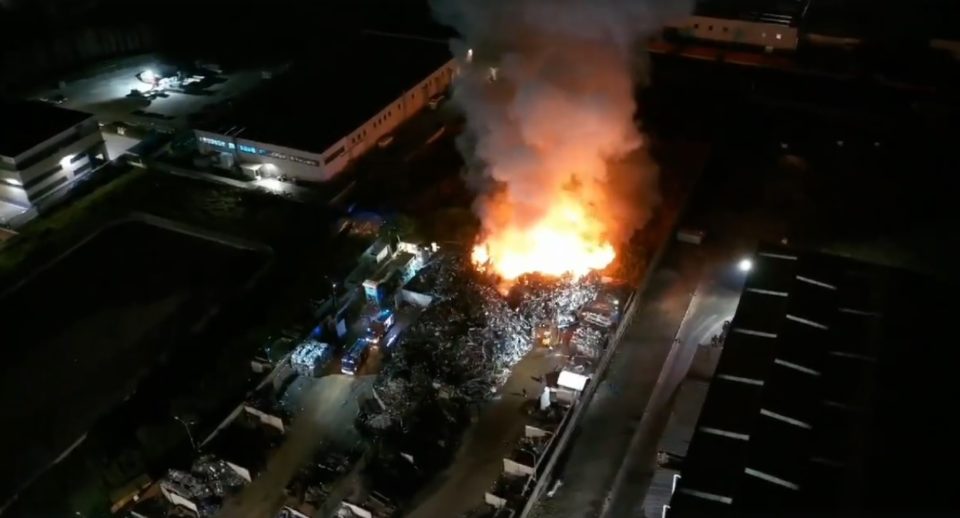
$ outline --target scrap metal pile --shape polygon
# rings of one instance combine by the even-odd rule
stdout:
[[[402,423],[404,417],[416,412],[418,405],[426,398],[473,404],[491,397],[506,380],[512,367],[532,348],[533,328],[541,322],[554,322],[561,328],[575,320],[580,308],[596,297],[600,287],[599,279],[592,275],[578,280],[568,279],[559,280],[532,276],[522,277],[506,297],[498,291],[492,279],[476,272],[465,257],[449,254],[436,256],[420,273],[419,283],[430,288],[433,301],[416,322],[403,336],[396,348],[397,353],[385,367],[375,386],[377,404],[374,411],[367,413],[366,423],[377,430]]]
[[[306,339],[295,350],[292,355],[291,362],[297,371],[304,375],[313,376],[317,368],[323,366],[332,355],[333,349],[329,344],[319,342],[312,339]]]
[[[605,334],[594,326],[588,325],[580,325],[575,329],[570,340],[570,349],[574,354],[593,359],[599,357],[604,345]]]
[[[306,504],[317,509],[327,500],[335,486],[352,467],[357,459],[355,453],[331,452],[323,455],[314,462],[302,466],[284,490],[287,496],[286,504],[298,509]]]
[[[201,516],[212,516],[218,512],[225,496],[236,493],[241,488],[250,482],[227,462],[209,455],[205,455],[198,458],[193,464],[189,472],[174,469],[170,469],[162,482],[165,486],[177,494],[190,500],[197,505]]]

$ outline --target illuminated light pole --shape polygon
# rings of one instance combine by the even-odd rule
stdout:
[[[187,434],[192,447],[193,447],[194,451],[198,451],[197,445],[195,441],[191,431],[187,423],[180,418],[179,416],[173,415],[172,418],[181,424],[182,424]]]

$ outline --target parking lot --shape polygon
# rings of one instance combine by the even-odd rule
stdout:
[[[167,92],[165,96],[149,100],[141,96],[130,96],[132,90],[144,92],[149,87],[137,76],[147,70],[165,74],[177,72],[172,66],[162,62],[158,56],[147,54],[109,62],[87,70],[77,76],[63,80],[60,87],[36,91],[33,97],[52,99],[62,96],[61,106],[93,114],[106,123],[118,121],[137,124],[185,127],[187,115],[200,111],[207,105],[218,103],[241,94],[258,85],[263,79],[263,70],[255,69],[221,73],[209,69],[204,73],[209,74],[208,84],[192,93]]]

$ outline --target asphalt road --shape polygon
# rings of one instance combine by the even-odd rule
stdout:
[[[420,501],[407,516],[411,518],[427,518],[459,516],[482,503],[484,494],[496,481],[502,470],[502,459],[512,451],[523,432],[523,427],[528,419],[522,409],[527,400],[537,398],[543,386],[532,379],[553,371],[563,363],[563,357],[555,351],[544,349],[534,349],[513,367],[510,377],[501,389],[499,399],[485,409],[478,420],[466,432],[463,441],[451,466],[435,478],[418,497]],[[524,389],[528,396],[522,396]]]
[[[285,440],[273,454],[263,472],[235,498],[228,501],[217,516],[233,518],[254,518],[274,516],[279,510],[285,498],[284,490],[301,465],[309,461],[325,444],[344,441],[343,436],[353,430],[352,423],[358,412],[358,399],[372,387],[373,376],[356,377],[341,375],[332,375],[317,379],[313,379],[302,398],[301,411],[292,424]]]
[[[689,371],[698,348],[705,345],[709,347],[711,338],[722,331],[723,322],[731,318],[735,311],[744,275],[734,269],[724,257],[707,269],[705,277],[696,290],[648,404],[605,499],[603,517],[624,517],[643,516],[643,502],[656,468],[656,455],[660,441],[669,421],[676,396]]]

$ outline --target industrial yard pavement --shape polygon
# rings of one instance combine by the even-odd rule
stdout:
[[[353,431],[353,422],[358,412],[358,402],[372,386],[373,376],[354,377],[342,375],[332,375],[313,380],[312,386],[304,393],[299,414],[295,417],[284,441],[272,456],[263,472],[235,498],[228,501],[218,515],[225,518],[257,518],[274,516],[284,501],[284,489],[302,465],[310,461],[323,444],[344,441]]]
[[[452,465],[437,477],[417,498],[418,503],[407,516],[411,518],[431,518],[451,516],[459,516],[482,503],[484,494],[496,481],[502,470],[502,458],[510,453],[522,434],[526,419],[523,408],[528,399],[535,399],[540,393],[543,385],[533,379],[555,370],[563,364],[563,356],[549,349],[534,349],[517,364],[500,392],[501,396],[481,413],[478,421],[467,431]]]

